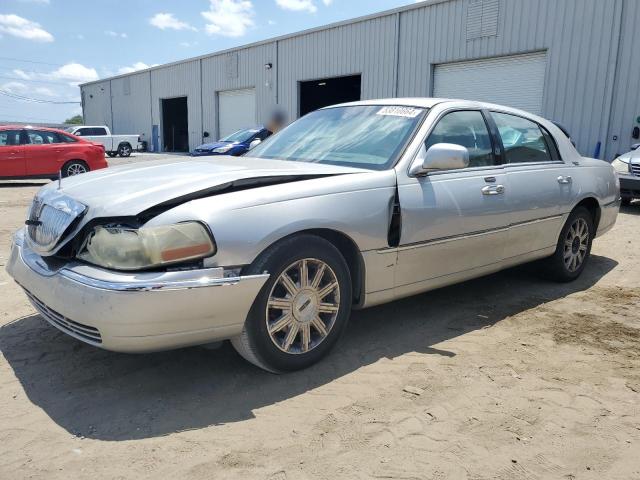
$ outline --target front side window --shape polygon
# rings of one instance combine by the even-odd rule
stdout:
[[[495,164],[495,160],[490,135],[482,113],[478,111],[456,111],[447,114],[438,122],[427,139],[425,145],[427,150],[432,146],[439,143],[447,143],[459,145],[465,147],[469,152],[469,167],[473,167],[490,166]]]
[[[0,132],[0,146],[14,146],[20,144],[20,130],[5,130]]]
[[[358,105],[323,109],[309,113],[273,136],[268,141],[257,146],[251,153],[252,157],[337,165],[374,170],[383,170],[392,167],[408,141],[424,116],[426,109],[417,107],[370,105]]]
[[[553,160],[551,150],[540,126],[534,122],[518,116],[502,113],[490,112],[497,126],[504,148],[506,164],[518,163],[541,162],[547,162]]]

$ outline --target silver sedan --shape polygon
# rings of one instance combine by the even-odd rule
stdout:
[[[555,279],[568,282],[578,277],[587,264],[593,239],[612,228],[619,210],[619,182],[613,168],[605,162],[581,157],[561,130],[543,118],[499,105],[425,98],[364,101],[325,108],[306,115],[252,150],[247,157],[220,157],[126,165],[69,178],[44,186],[34,199],[24,228],[16,233],[7,268],[39,312],[53,326],[86,343],[114,351],[145,352],[230,339],[239,353],[252,363],[275,373],[307,367],[328,353],[344,329],[352,308],[365,308],[536,260]]]

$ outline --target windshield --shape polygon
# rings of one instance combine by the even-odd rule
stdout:
[[[72,133],[76,127],[68,127],[63,130],[70,133]]]
[[[329,108],[315,111],[301,118],[250,152],[250,156],[258,158],[312,162],[378,170],[390,168],[423,117],[425,109],[405,106],[377,106],[353,106]]]
[[[244,142],[248,140],[260,131],[257,129],[244,129],[231,134],[223,138],[219,141],[226,142]]]

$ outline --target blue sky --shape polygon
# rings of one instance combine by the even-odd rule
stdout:
[[[80,112],[78,83],[216,51],[264,39],[413,3],[409,0],[183,0],[115,0],[99,2],[84,0],[1,0],[0,5],[0,121],[59,122]],[[23,97],[47,102],[27,101]],[[48,102],[79,102],[75,103],[52,103]]]

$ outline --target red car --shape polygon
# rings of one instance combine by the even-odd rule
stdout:
[[[8,126],[0,126],[0,178],[4,179],[11,178],[57,178],[60,172],[65,177],[107,167],[104,147],[100,144],[94,143],[56,129],[40,127]]]

